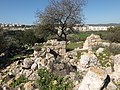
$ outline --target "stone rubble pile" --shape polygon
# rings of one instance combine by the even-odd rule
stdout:
[[[38,50],[34,50],[32,57],[26,58],[22,60],[16,61],[10,65],[6,68],[0,71],[0,90],[11,90],[11,88],[10,86],[13,81],[18,79],[21,75],[24,75],[29,81],[21,84],[16,87],[15,86],[15,90],[39,90],[39,88],[37,84],[36,85],[36,81],[39,77],[37,71],[39,70],[37,69],[45,68],[54,74],[59,75],[64,77],[68,77],[72,80],[73,84],[73,90],[106,90],[103,88],[107,88],[107,90],[115,90],[117,89],[116,82],[120,82],[120,69],[119,71],[120,65],[120,55],[112,56],[111,56],[114,63],[113,67],[114,71],[111,70],[111,67],[103,68],[101,68],[97,55],[103,52],[104,50],[104,48],[100,48],[95,52],[92,51],[92,47],[95,46],[96,46],[102,43],[102,41],[98,35],[92,35],[88,37],[87,38],[82,48],[86,50],[83,50],[77,49],[79,50],[74,50],[67,52],[66,51],[66,43],[65,41],[49,40]],[[78,58],[78,51],[81,54]],[[107,79],[107,83],[106,81]]]

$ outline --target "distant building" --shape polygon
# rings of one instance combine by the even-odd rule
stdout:
[[[0,27],[4,29],[5,31],[5,29],[12,30],[26,30],[31,29],[35,26],[33,25],[27,25],[15,24],[6,24],[0,23]]]
[[[77,25],[74,26],[74,29],[77,31],[107,31],[109,29],[107,28],[114,27],[116,26],[103,25],[82,25],[82,26],[77,24]]]

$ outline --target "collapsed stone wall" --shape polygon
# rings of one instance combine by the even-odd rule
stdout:
[[[99,35],[97,35],[91,34],[88,38],[87,36],[85,43],[83,45],[83,49],[91,49],[95,46],[100,45],[102,42],[102,40]]]
[[[81,51],[81,55],[78,59],[77,54],[78,54],[76,50],[74,50],[70,52],[66,52],[66,43],[65,41],[49,40],[42,46],[40,50],[37,51],[35,50],[31,57],[25,58],[24,60],[20,60],[15,62],[9,66],[5,69],[0,72],[0,80],[3,80],[10,76],[14,76],[14,78],[9,78],[11,79],[7,80],[7,86],[8,86],[12,83],[14,79],[16,80],[22,75],[24,75],[29,80],[34,82],[28,82],[24,84],[20,84],[23,86],[18,86],[17,85],[16,90],[21,87],[23,87],[27,90],[29,89],[31,84],[31,88],[35,88],[29,90],[39,90],[38,87],[32,87],[36,85],[34,81],[38,79],[39,78],[37,72],[37,70],[42,68],[46,68],[51,72],[58,75],[66,77],[70,77],[73,83],[73,90],[97,90],[101,88],[101,87],[105,85],[103,84],[106,79],[109,73],[109,77],[115,79],[115,81],[119,80],[120,72],[119,68],[120,64],[117,60],[119,60],[120,62],[120,55],[113,57],[114,61],[114,67],[115,71],[113,72],[108,73],[107,69],[102,69],[99,67],[98,58],[95,56],[98,54],[94,54],[92,51],[88,50],[88,52]],[[101,42],[101,40],[99,36],[97,35],[91,35],[91,36],[87,38],[83,47],[87,49],[92,48],[92,46],[99,45]],[[116,86],[112,83],[112,79],[110,83],[110,84],[106,87],[110,89],[107,90],[115,90],[116,88]],[[97,53],[101,53],[104,51],[100,49],[98,49],[100,50],[95,52]],[[55,57],[55,54],[62,56],[63,56],[63,58],[59,57]],[[2,87],[4,88],[4,84]],[[111,68],[110,71],[112,71]],[[20,90],[22,90],[22,89],[18,89]],[[1,84],[0,86],[1,88]],[[28,88],[27,86],[28,84]]]
[[[61,56],[64,56],[66,52],[66,42],[64,41],[57,41],[56,39],[54,40],[49,40],[45,43],[44,44],[42,48],[43,49],[45,49],[40,51],[47,51],[49,54],[50,52],[55,54],[55,53]]]

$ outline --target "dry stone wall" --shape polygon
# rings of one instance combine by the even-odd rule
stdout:
[[[96,35],[92,34],[88,37],[87,38],[84,44],[83,45],[83,49],[92,49],[92,47],[99,45],[102,43],[102,40],[99,35]]]
[[[66,49],[66,42],[64,41],[57,41],[56,39],[54,40],[48,40],[45,44],[44,46],[47,50],[48,52],[52,51],[51,52],[53,51],[58,54],[62,56],[65,55],[66,51],[65,47]]]

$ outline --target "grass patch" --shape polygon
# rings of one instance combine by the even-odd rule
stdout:
[[[108,32],[110,31],[88,31],[84,32],[76,33],[68,35],[68,40],[73,42],[84,41],[85,41],[87,37],[91,35],[92,33],[96,35],[100,35],[100,37],[104,40],[109,39],[107,38],[108,36]]]
[[[83,44],[83,42],[69,42],[71,43],[67,44],[67,49],[66,47],[67,51],[69,51],[73,50],[78,47],[81,48],[82,48]]]

